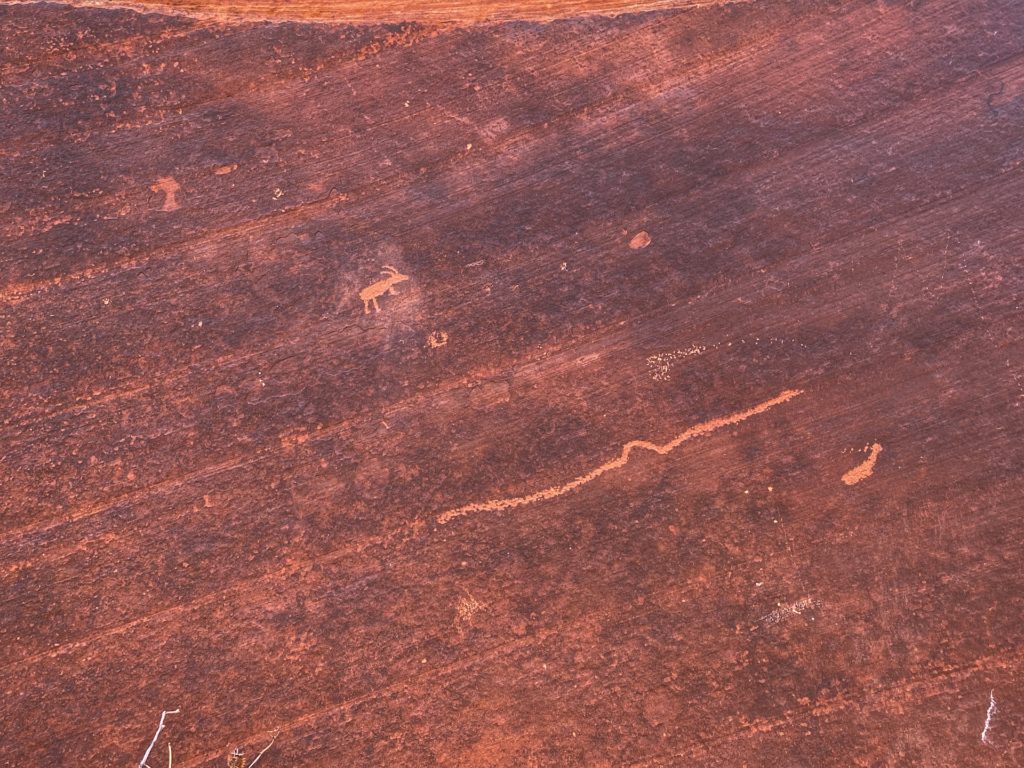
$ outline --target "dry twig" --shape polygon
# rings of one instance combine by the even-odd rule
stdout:
[[[280,732],[280,728],[274,734],[270,742],[256,757],[249,766],[249,768],[254,768],[257,763],[260,759],[273,745],[276,739]]]
[[[165,720],[166,716],[180,713],[180,709],[168,711],[162,711],[158,727],[151,742],[145,752],[139,764],[138,768],[149,768],[147,762],[150,754],[165,726]]]
[[[165,726],[166,716],[180,714],[180,709],[163,711],[156,731],[137,768],[150,768],[147,761]],[[254,768],[267,751],[272,747],[280,733],[280,728],[273,735],[270,741],[257,755],[248,768]],[[244,765],[244,757],[240,749],[236,749],[231,757],[234,758],[233,765]],[[168,742],[168,768],[173,768],[173,756],[172,745]]]

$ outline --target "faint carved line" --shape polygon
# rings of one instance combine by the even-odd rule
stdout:
[[[671,379],[670,372],[677,361],[683,358],[700,355],[707,351],[708,347],[703,345],[694,344],[684,350],[674,350],[649,356],[646,361],[652,377],[655,381],[667,381]]]
[[[771,625],[776,624],[785,619],[792,616],[799,615],[809,610],[818,608],[820,605],[819,601],[813,598],[805,597],[791,604],[781,605],[775,610],[764,616],[759,621],[760,624]]]
[[[689,440],[709,434],[723,427],[739,423],[755,415],[760,414],[801,394],[803,390],[785,390],[778,395],[746,410],[700,423],[687,429],[667,443],[660,445],[643,440],[633,440],[624,445],[619,456],[564,484],[555,486],[527,495],[468,504],[442,513],[437,519],[438,524],[445,524],[461,516],[477,512],[502,511],[544,500],[552,499],[577,489],[610,471],[626,465],[633,450],[639,448],[650,450],[660,455],[666,455]]]

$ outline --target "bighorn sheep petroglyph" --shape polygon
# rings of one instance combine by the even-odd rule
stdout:
[[[408,275],[400,273],[395,267],[385,265],[382,269],[382,279],[366,287],[359,292],[359,298],[364,302],[364,314],[369,314],[371,303],[375,311],[380,312],[380,307],[377,299],[385,294],[398,295],[393,285],[410,279]]]

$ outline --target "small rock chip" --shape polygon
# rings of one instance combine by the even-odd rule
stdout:
[[[651,236],[645,231],[640,231],[630,240],[629,245],[630,248],[636,250],[646,248],[651,242]]]

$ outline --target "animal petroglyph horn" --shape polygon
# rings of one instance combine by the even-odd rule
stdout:
[[[359,298],[364,302],[364,314],[369,314],[371,304],[376,312],[380,311],[378,299],[385,294],[398,295],[394,287],[397,283],[409,280],[410,276],[400,273],[394,266],[384,265],[381,272],[382,279],[377,281],[366,287],[359,292]]]

